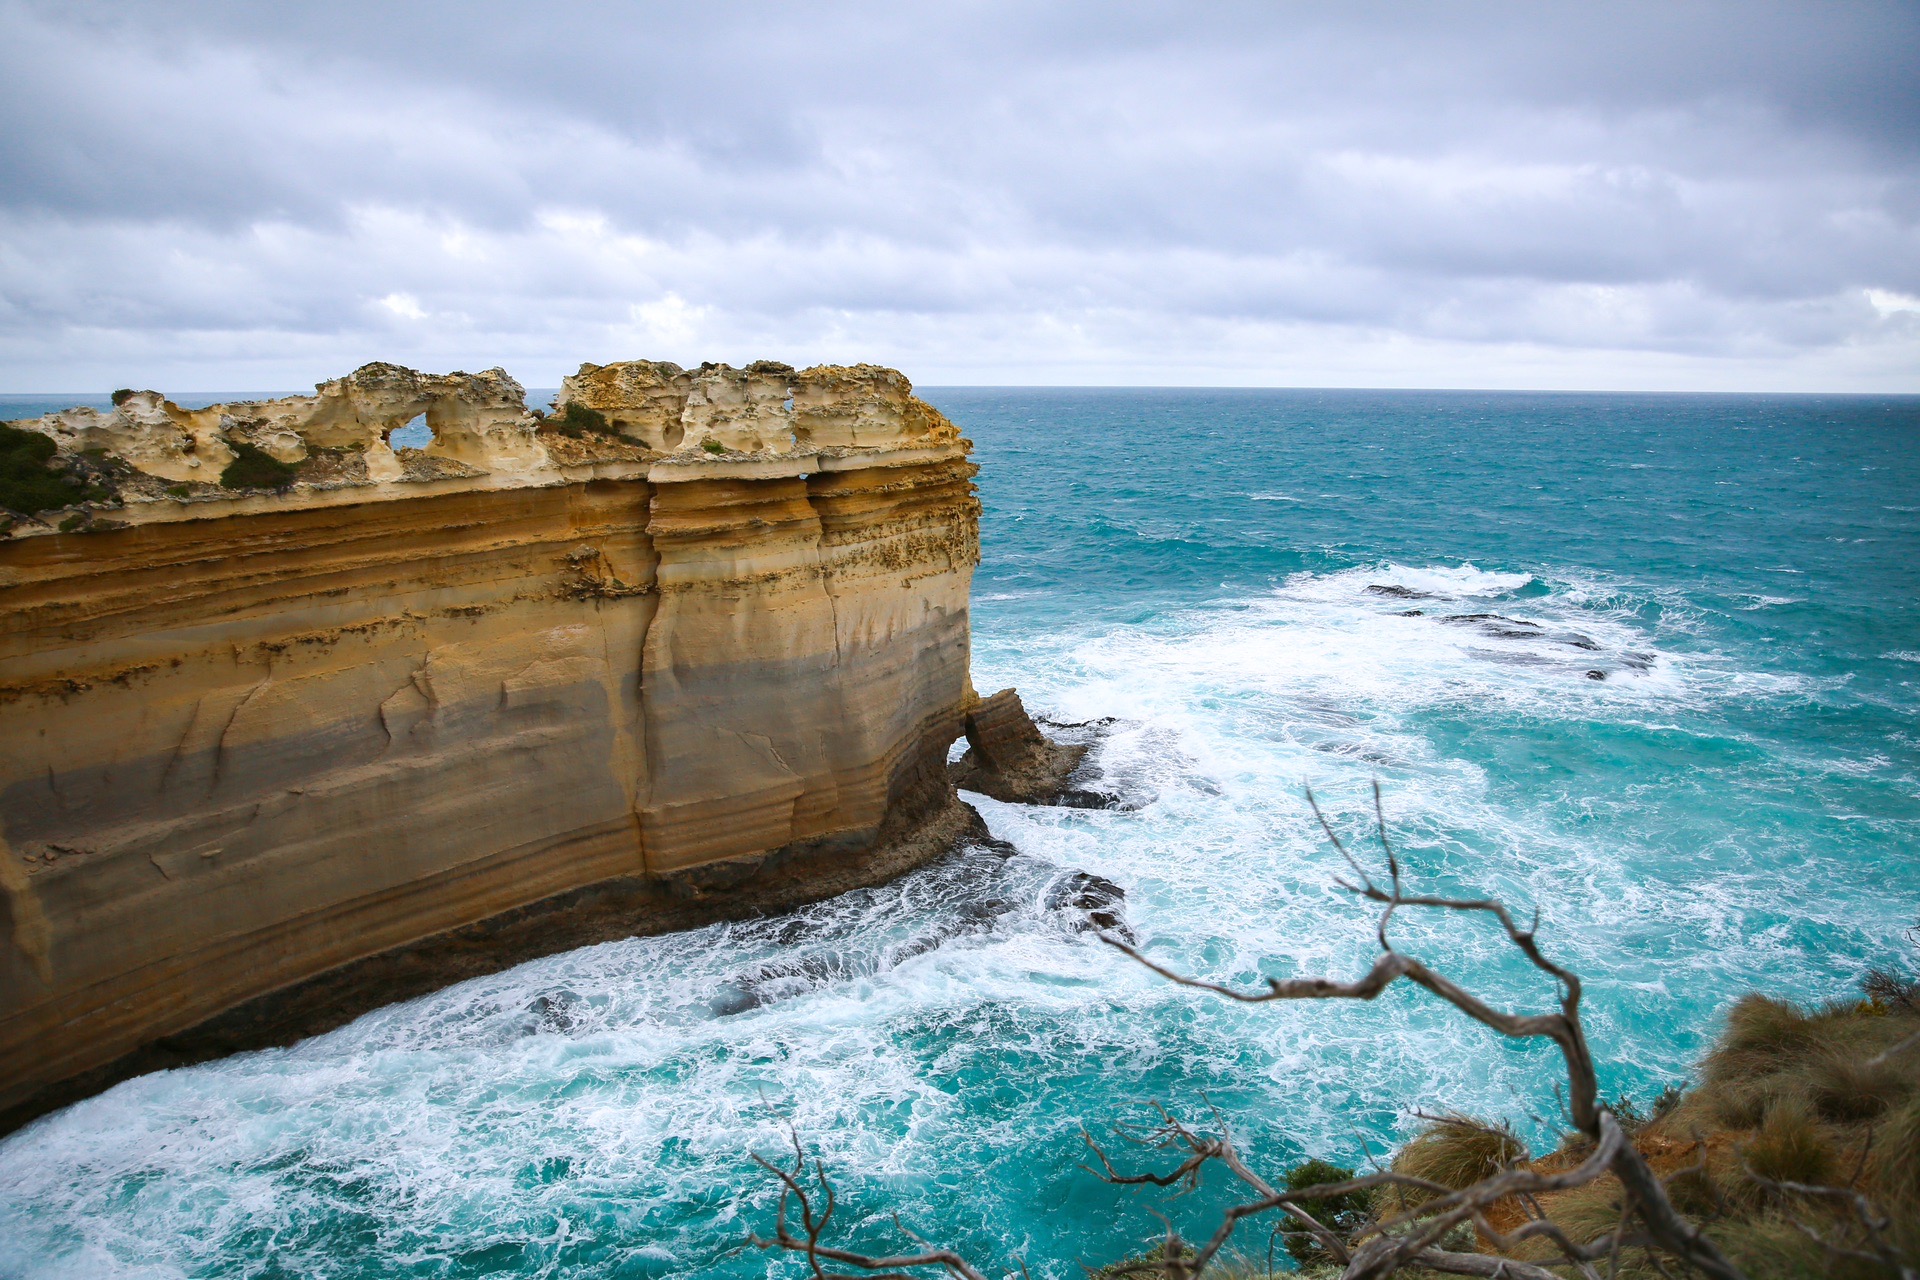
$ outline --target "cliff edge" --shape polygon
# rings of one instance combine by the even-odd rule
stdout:
[[[444,982],[587,942],[778,908],[882,879],[944,850],[979,824],[948,784],[945,757],[976,700],[969,682],[968,590],[980,547],[968,441],[891,369],[679,366],[638,361],[581,368],[544,416],[503,371],[437,376],[377,363],[299,397],[186,410],[151,392],[119,393],[111,413],[79,409],[9,426],[5,446],[41,469],[0,544],[0,1131],[129,1074],[313,1032]],[[395,448],[394,431],[424,418],[426,447]]]

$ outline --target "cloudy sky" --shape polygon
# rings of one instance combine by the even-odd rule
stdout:
[[[584,359],[884,361],[922,382],[1865,390],[1920,391],[1920,3],[1125,3],[446,3],[0,2],[0,391],[293,390],[378,357],[440,370],[503,365],[530,386],[551,386]]]

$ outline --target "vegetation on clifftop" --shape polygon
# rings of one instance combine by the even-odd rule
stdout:
[[[555,431],[572,438],[581,438],[584,434],[618,435],[603,412],[574,401],[569,401],[562,412],[550,421]]]
[[[293,484],[298,468],[280,461],[256,446],[243,441],[236,440],[230,443],[236,457],[222,472],[220,482],[221,486],[231,489],[264,488],[282,490]]]
[[[0,425],[0,507],[24,516],[72,505],[90,496],[87,488],[66,474],[61,465],[55,462],[56,444],[51,438],[41,433]]]

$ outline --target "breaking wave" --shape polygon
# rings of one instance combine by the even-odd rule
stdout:
[[[1084,1173],[1082,1131],[1144,1116],[1147,1102],[1218,1111],[1259,1164],[1275,1169],[1308,1154],[1357,1163],[1411,1130],[1411,1104],[1506,1118],[1543,1144],[1559,1122],[1548,1052],[1496,1042],[1418,994],[1397,990],[1370,1003],[1244,1008],[1172,988],[1097,944],[1079,905],[1095,881],[1125,890],[1125,923],[1154,957],[1219,981],[1362,969],[1373,957],[1372,916],[1331,883],[1338,868],[1302,799],[1310,785],[1337,829],[1367,849],[1374,779],[1410,875],[1427,887],[1491,892],[1541,914],[1543,944],[1587,979],[1587,1013],[1607,1092],[1646,1098],[1686,1076],[1727,1002],[1753,987],[1828,999],[1898,945],[1920,902],[1911,846],[1919,797],[1905,631],[1881,624],[1912,563],[1898,547],[1830,549],[1828,512],[1792,538],[1794,458],[1718,460],[1732,440],[1706,400],[1651,412],[1632,450],[1679,449],[1646,471],[1611,464],[1634,420],[1567,430],[1568,398],[1484,411],[1468,399],[1144,393],[1137,423],[1100,398],[984,391],[952,411],[982,439],[992,544],[975,593],[975,683],[1018,686],[1029,705],[1092,742],[1081,784],[1121,808],[1030,808],[974,797],[995,839],[893,883],[782,917],[575,950],[385,1009],[298,1045],[143,1077],[42,1121],[0,1145],[0,1277],[767,1276],[769,1261],[741,1244],[770,1221],[772,1194],[748,1154],[783,1152],[791,1125],[834,1172],[851,1241],[897,1245],[888,1213],[995,1268],[1023,1255],[1037,1277],[1066,1280],[1163,1231],[1156,1209],[1190,1234],[1213,1219],[1217,1187],[1172,1202],[1106,1186]],[[1551,994],[1484,929],[1402,917],[1395,938],[1504,1007],[1531,1007]],[[1586,506],[1524,505],[1555,457]],[[1905,500],[1910,475],[1861,481],[1862,510]],[[1796,438],[1776,430],[1739,436],[1749,451]],[[1710,449],[1673,427],[1691,413]],[[1446,425],[1466,404],[1478,436]],[[1733,551],[1695,533],[1734,529]],[[1821,416],[1806,439],[1836,439]]]

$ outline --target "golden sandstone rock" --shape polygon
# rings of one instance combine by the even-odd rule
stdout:
[[[968,441],[891,369],[586,364],[561,396],[601,412],[613,434],[557,433],[504,372],[434,376],[379,363],[290,399],[185,410],[150,392],[126,396],[111,414],[77,409],[15,426],[47,433],[66,456],[105,449],[120,490],[85,533],[22,518],[0,542],[0,885],[0,1129],[136,1071],[305,1034],[446,981],[573,945],[783,906],[874,881],[936,854],[978,823],[948,785],[944,760],[970,706],[968,592],[979,543]],[[217,481],[246,445],[294,468],[285,488],[230,490]],[[434,438],[424,450],[392,449],[392,431],[423,414]]]

